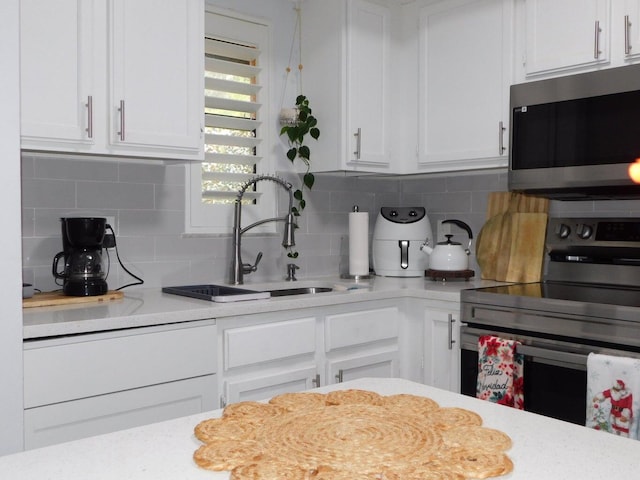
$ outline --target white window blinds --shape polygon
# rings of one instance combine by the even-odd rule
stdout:
[[[191,164],[187,169],[187,182],[186,231],[190,233],[230,233],[233,221],[233,206],[240,186],[255,174],[266,173],[271,170],[270,143],[272,128],[269,121],[269,76],[271,27],[262,20],[208,6],[205,15],[204,56],[204,138],[205,162]],[[276,196],[273,186],[261,182],[254,191],[247,191],[243,197],[243,220],[247,222],[276,216]],[[256,228],[256,232],[272,232],[275,228],[271,222]]]
[[[210,204],[233,203],[240,186],[256,173],[256,167],[261,158],[257,153],[257,148],[261,142],[258,115],[261,105],[258,100],[261,87],[257,82],[259,77],[260,69],[257,65],[260,51],[256,46],[242,45],[221,40],[205,38],[205,161],[202,165],[202,202]],[[258,192],[247,192],[244,198],[249,202],[255,201]]]

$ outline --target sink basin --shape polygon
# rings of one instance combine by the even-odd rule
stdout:
[[[202,285],[193,285],[170,287],[163,287],[162,292],[216,302],[231,302],[247,300],[266,299],[270,297],[269,292],[251,290],[223,285],[208,284]]]
[[[313,294],[331,292],[333,289],[329,287],[296,287],[298,288],[277,289],[269,291],[272,297],[288,296],[292,295]]]

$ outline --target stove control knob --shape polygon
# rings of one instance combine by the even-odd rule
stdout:
[[[559,238],[564,239],[568,238],[571,232],[571,228],[567,225],[563,223],[561,223],[556,226],[555,231],[556,234]]]
[[[584,239],[588,239],[593,233],[593,228],[591,225],[585,224],[581,224],[577,226],[576,232],[579,238]]]

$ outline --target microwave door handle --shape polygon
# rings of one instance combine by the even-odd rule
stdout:
[[[517,353],[536,358],[542,361],[540,363],[548,363],[553,362],[553,364],[564,366],[574,369],[586,370],[587,360],[587,355],[575,353],[553,350],[525,345],[518,345],[516,349]]]

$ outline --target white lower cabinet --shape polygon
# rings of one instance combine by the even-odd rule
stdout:
[[[397,305],[363,309],[325,316],[325,325],[326,383],[337,383],[363,377],[397,377],[399,373],[399,348],[400,312]]]
[[[28,341],[24,343],[25,448],[33,448],[210,410],[217,407],[217,380],[216,325],[214,320],[204,320],[184,324],[139,328],[57,338]]]
[[[282,393],[313,388],[317,373],[316,360],[317,338],[317,317],[312,313],[298,311],[269,313],[227,318],[220,320],[219,327],[223,369],[220,406],[246,400],[261,400]]]
[[[25,449],[30,449],[106,433],[202,412],[217,408],[217,384],[216,375],[207,375],[194,378],[75,400],[27,409],[24,414],[25,442]]]
[[[288,312],[269,313],[219,319],[219,344],[224,367],[220,379],[220,386],[222,393],[221,406],[239,401],[266,399],[278,394],[309,389],[322,385],[364,377],[394,377],[400,374],[399,345],[401,313],[396,300],[351,303],[321,308],[311,308]]]
[[[460,332],[460,304],[455,302],[443,302],[443,305],[433,306],[427,306],[424,310],[423,371],[423,382],[428,385],[456,392],[460,392],[460,352],[459,348]]]

